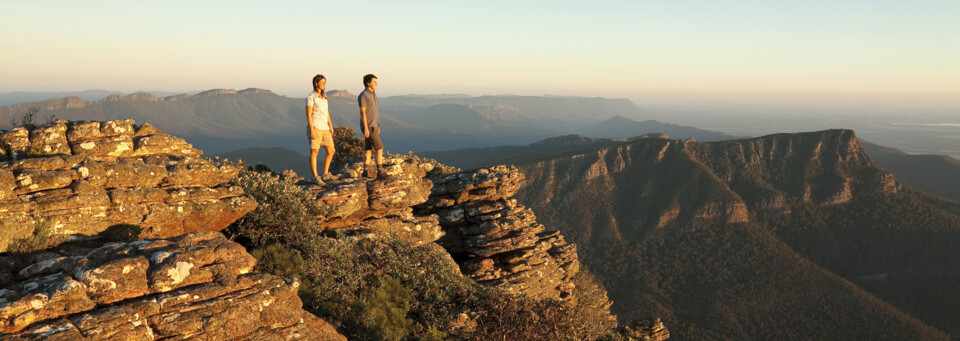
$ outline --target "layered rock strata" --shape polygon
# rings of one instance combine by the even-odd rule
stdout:
[[[573,300],[573,276],[579,268],[575,245],[567,243],[558,231],[549,230],[537,222],[533,211],[519,204],[511,198],[522,185],[523,175],[513,166],[495,166],[476,170],[457,173],[435,178],[429,200],[415,208],[418,214],[437,214],[446,235],[437,242],[449,251],[459,263],[464,274],[480,283],[500,287],[510,292],[524,293],[532,297]]]
[[[108,244],[85,253],[74,250],[46,254],[18,272],[14,284],[0,290],[0,332],[5,334],[0,340],[143,340],[192,338],[215,340],[235,339],[240,340],[343,339],[325,322],[303,311],[297,293],[298,282],[264,274],[250,273],[256,261],[241,245],[228,241],[218,232],[200,231],[173,238]]]
[[[20,127],[0,135],[0,227],[0,252],[15,238],[31,235],[40,223],[48,223],[55,233],[66,235],[94,235],[113,225],[125,223],[140,225],[143,231],[142,237],[150,238],[174,236],[197,230],[220,230],[253,209],[257,203],[243,196],[242,188],[227,184],[239,172],[231,166],[218,166],[198,157],[202,153],[182,139],[165,134],[148,123],[137,127],[132,120],[101,122],[74,122],[60,121],[32,129]]]
[[[415,215],[412,207],[427,201],[433,182],[424,176],[434,168],[429,164],[421,163],[409,158],[396,157],[385,159],[385,177],[378,179],[363,177],[362,164],[358,163],[345,168],[342,173],[340,180],[328,181],[326,186],[309,186],[317,195],[318,204],[329,207],[334,211],[325,217],[324,229],[348,231],[372,231],[390,233],[395,233],[406,240],[420,245],[434,242],[444,234],[434,214]]]

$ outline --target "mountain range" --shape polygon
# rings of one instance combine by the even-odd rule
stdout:
[[[873,163],[851,130],[836,130],[811,133],[770,135],[761,138],[705,143],[653,138],[639,139],[557,157],[532,158],[517,164],[527,177],[528,185],[518,193],[518,200],[533,209],[546,226],[555,226],[578,245],[582,262],[601,277],[614,302],[614,310],[623,320],[660,316],[677,339],[946,339],[960,335],[960,294],[954,288],[959,277],[960,204],[905,187],[890,174]]]
[[[630,100],[577,97],[497,96],[474,97],[453,95],[445,96],[408,96],[382,97],[380,106],[384,140],[388,150],[401,153],[408,151],[434,151],[530,143],[546,138],[574,132],[598,132],[596,136],[613,137],[629,137],[650,132],[666,132],[674,136],[693,137],[704,142],[734,137],[694,128],[668,125],[653,121],[637,122],[630,118],[640,118],[643,114]],[[268,90],[251,88],[242,90],[214,89],[192,94],[180,94],[161,97],[143,91],[127,95],[112,94],[96,101],[74,96],[3,106],[0,110],[7,118],[17,116],[33,108],[39,108],[38,119],[61,118],[75,120],[108,120],[132,118],[139,122],[148,122],[163,130],[182,137],[210,153],[221,153],[248,147],[279,147],[305,151],[305,112],[303,99],[278,95]],[[356,95],[344,90],[331,90],[329,99],[331,116],[335,126],[343,125],[360,131]]]
[[[463,168],[504,163],[516,164],[527,177],[527,185],[518,193],[518,201],[533,208],[545,226],[558,228],[577,245],[585,266],[600,276],[622,321],[656,316],[662,318],[676,339],[951,339],[960,333],[959,295],[953,288],[960,272],[959,254],[953,247],[960,239],[960,203],[933,195],[930,188],[889,170],[891,154],[916,170],[931,169],[924,161],[950,159],[910,156],[896,150],[862,142],[848,129],[705,143],[677,140],[660,133],[631,139],[599,138],[571,135],[546,139],[529,145],[465,149],[421,154]],[[960,173],[947,173],[940,180],[947,184],[960,183]]]
[[[694,128],[630,119],[640,114],[630,101],[585,98],[500,96],[400,96],[383,98],[384,139],[395,146],[442,151],[419,154],[465,168],[494,163],[514,163],[525,174],[527,184],[515,198],[534,211],[543,225],[558,229],[577,246],[580,259],[606,286],[621,321],[659,316],[678,340],[811,339],[895,339],[942,340],[960,338],[960,293],[954,289],[960,275],[960,203],[953,201],[960,163],[950,157],[916,156],[860,141],[852,130],[833,130],[742,139]],[[266,164],[275,170],[305,164],[304,155],[286,149],[303,150],[303,99],[284,97],[263,89],[223,90],[160,97],[145,93],[114,95],[95,101],[72,97],[2,107],[4,113],[15,114],[37,106],[43,116],[93,120],[131,118],[156,125],[218,155]],[[329,92],[334,123],[357,129],[355,95],[345,91]],[[601,138],[560,133],[585,130]],[[225,151],[255,146],[232,154]]]

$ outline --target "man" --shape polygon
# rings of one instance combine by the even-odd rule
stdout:
[[[311,170],[316,183],[322,186],[325,186],[324,180],[332,180],[335,178],[329,173],[329,169],[335,150],[332,135],[333,128],[331,119],[329,113],[328,99],[325,93],[325,85],[326,81],[324,76],[319,74],[314,77],[312,82],[314,91],[309,94],[306,100],[306,114],[308,123],[307,132],[311,148],[310,163]],[[323,173],[322,177],[318,175],[317,168],[317,156],[321,147],[325,147],[326,153],[323,165]]]
[[[364,135],[364,156],[365,154],[364,166],[365,170],[370,163],[372,151],[376,151],[376,168],[378,177],[383,177],[383,172],[381,168],[383,161],[383,146],[380,137],[380,127],[378,107],[378,100],[375,91],[378,85],[377,77],[372,74],[368,74],[363,77],[363,83],[365,88],[358,97],[361,117],[361,125]]]

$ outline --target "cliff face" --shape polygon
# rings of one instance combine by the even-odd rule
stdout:
[[[0,251],[37,233],[44,226],[55,236],[69,236],[72,241],[50,250],[21,254],[0,254],[0,339],[5,340],[144,340],[182,338],[255,340],[266,339],[343,339],[327,323],[303,310],[297,294],[298,282],[252,272],[256,260],[240,245],[229,241],[217,232],[256,207],[257,203],[243,196],[242,188],[228,184],[239,172],[231,166],[219,166],[198,157],[201,153],[183,140],[163,133],[147,123],[137,127],[132,120],[99,122],[74,122],[60,121],[32,129],[18,128],[0,137]],[[118,224],[138,224],[146,240],[106,244],[104,231]]]
[[[857,194],[872,193],[895,194],[899,188],[891,174],[875,166],[851,130],[832,130],[822,132],[793,134],[778,134],[755,139],[690,145],[687,152],[696,159],[709,167],[717,176],[745,199],[752,208],[764,209],[789,210],[792,204],[809,203],[826,206],[847,203]]]
[[[599,225],[608,227],[594,232],[619,238],[630,238],[643,231],[705,219],[723,223],[751,222],[750,209],[788,213],[793,205],[810,203],[825,206],[847,203],[858,194],[873,193],[894,194],[900,188],[889,173],[875,166],[860,146],[853,132],[848,130],[832,130],[824,132],[774,135],[755,139],[705,143],[646,138],[633,142],[580,154],[522,165],[523,172],[529,176],[531,183],[520,194],[522,201],[544,208],[552,214],[566,209],[579,210],[579,206],[596,206],[597,210],[589,214],[607,223]],[[584,203],[583,196],[600,193],[610,193]],[[631,218],[625,222],[612,218],[624,215]]]

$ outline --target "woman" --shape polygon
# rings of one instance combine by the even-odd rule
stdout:
[[[329,173],[329,169],[335,150],[332,136],[333,128],[332,123],[329,113],[327,97],[325,93],[325,86],[326,80],[323,75],[318,74],[313,79],[312,84],[314,90],[307,96],[306,103],[306,114],[308,123],[307,130],[311,150],[310,159],[310,166],[316,183],[322,186],[325,185],[324,180],[328,181],[335,178]],[[317,168],[317,157],[322,146],[327,152],[324,159],[322,176],[318,175]]]

